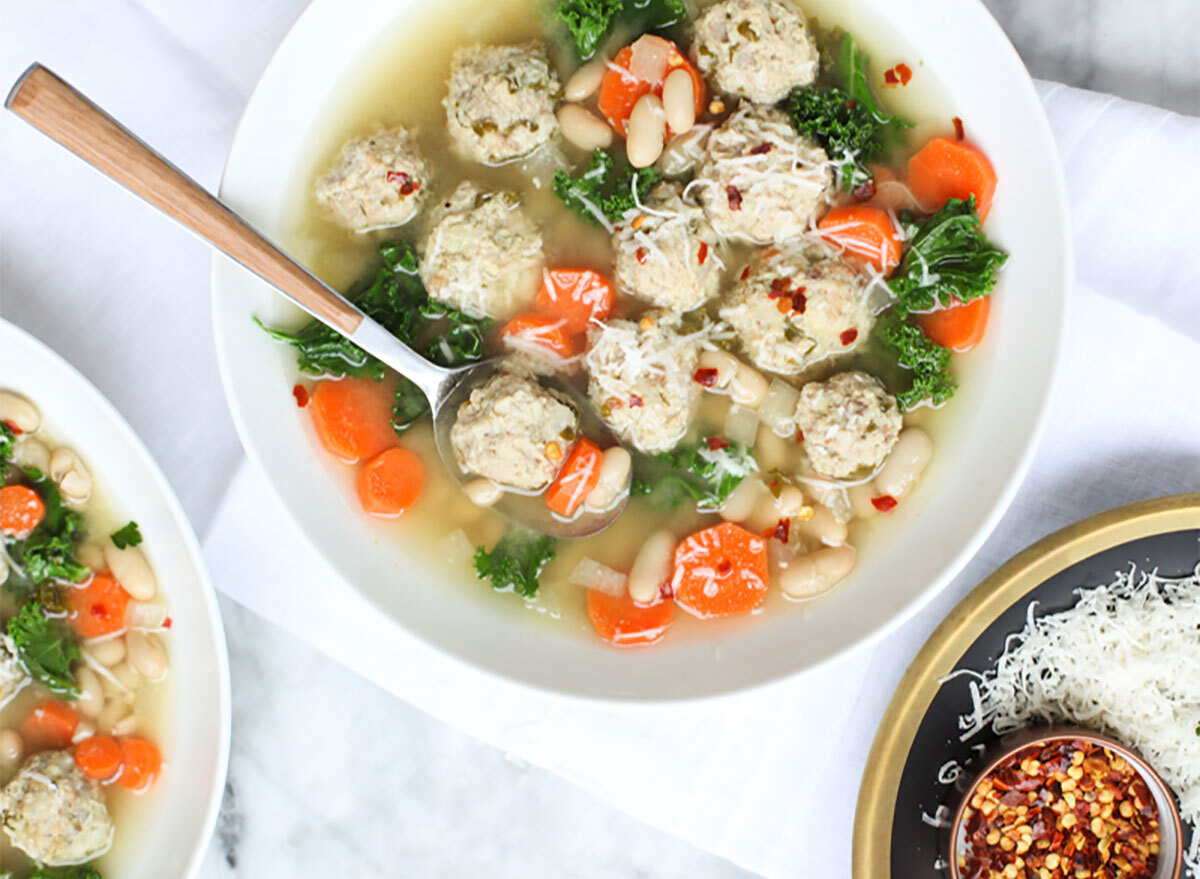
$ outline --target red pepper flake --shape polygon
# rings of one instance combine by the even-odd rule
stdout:
[[[14,435],[14,436],[21,435],[23,432],[16,424],[8,420],[6,420],[2,423],[10,429]]]
[[[740,211],[742,207],[742,195],[738,189],[732,185],[727,185],[726,192],[730,211]]]
[[[296,384],[292,390],[292,393],[299,408],[305,408],[309,402],[310,396],[308,391],[302,384]]]
[[[727,559],[720,561],[717,567],[717,573],[722,577],[727,576],[732,573],[733,567],[732,562]]]
[[[420,188],[420,184],[411,178],[407,173],[401,171],[389,170],[386,176],[389,183],[400,183],[400,194],[406,196],[415,192]]]
[[[699,245],[698,254],[698,261],[700,265],[703,265],[706,261],[709,251],[709,245],[705,242],[701,241]]]
[[[873,176],[853,190],[853,196],[857,201],[864,202],[869,200],[874,197],[877,191],[877,186]]]
[[[788,276],[772,278],[771,289],[775,293],[788,291],[791,285],[791,280]]]
[[[794,292],[792,297],[793,305],[793,311],[800,314],[804,314],[806,310],[807,299],[803,291],[807,288],[801,287]]]
[[[718,378],[718,370],[714,368],[698,368],[693,375],[693,380],[702,386],[710,388],[716,385]]]
[[[839,338],[842,344],[847,346],[853,343],[858,337],[858,330],[852,328],[841,333]]]
[[[894,69],[890,69],[884,72],[884,81],[887,86],[895,86],[899,84],[899,79]]]
[[[647,253],[645,247],[639,247],[636,252],[636,259],[639,264],[644,264],[645,262]]]
[[[772,144],[768,142],[764,142],[750,150],[749,155],[763,155],[769,153],[772,148]]]
[[[850,109],[854,109],[857,105],[857,103],[854,99],[845,101],[845,106]]]
[[[898,501],[891,495],[883,495],[881,496],[872,498],[871,502],[875,509],[882,513],[888,513],[898,505]]]
[[[776,538],[782,543],[787,544],[789,540],[791,519],[786,518],[780,518],[775,526],[766,528],[763,533],[763,537],[767,539]]]
[[[751,266],[746,266],[743,270],[740,276],[740,280],[745,281],[749,276],[751,272]]]
[[[173,619],[169,616],[164,620],[163,627],[166,629],[170,629],[173,625]]]
[[[636,395],[630,395],[629,402],[629,406],[632,408],[644,407],[644,402],[642,398]]]
[[[777,308],[781,313],[786,314],[793,311],[794,307],[794,299],[790,296],[782,295],[777,301]]]
[[[965,134],[963,122],[961,118],[957,116],[952,119],[956,140],[960,142],[964,140]]]
[[[795,439],[796,443],[803,443],[805,439],[803,431],[801,429],[797,429]]]
[[[704,439],[710,451],[718,451],[727,448],[731,445],[730,442],[721,437],[711,436]]]
[[[904,63],[899,63],[893,68],[884,72],[884,78],[885,84],[889,86],[906,86],[912,78],[913,73],[910,67]]]

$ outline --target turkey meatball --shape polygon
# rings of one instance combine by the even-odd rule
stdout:
[[[699,355],[700,334],[683,335],[677,316],[657,311],[645,314],[637,321],[613,320],[589,330],[590,347],[584,360],[589,376],[589,397],[605,422],[623,439],[644,452],[655,453],[670,450],[683,439],[694,416],[701,388],[693,379]]]
[[[525,157],[550,141],[559,129],[554,109],[560,93],[559,81],[543,49],[533,44],[517,46],[471,46],[458,49],[453,56],[447,96],[444,100],[449,132],[457,148],[465,157],[490,165],[497,165]]]
[[[82,775],[76,766],[73,756],[68,751],[45,751],[30,757],[0,794],[0,809],[4,829],[14,845],[36,860],[48,865],[66,865],[84,862],[105,852],[111,844],[114,828],[100,785]]]
[[[696,23],[694,47],[699,68],[706,75],[711,77],[719,90],[740,96],[761,104],[773,104],[784,98],[792,89],[813,83],[818,71],[818,50],[803,15],[793,5],[775,0],[725,0],[710,7]]]
[[[803,234],[826,200],[834,179],[826,152],[814,141],[797,133],[783,111],[770,107],[744,104],[709,136],[706,155],[693,184],[710,222],[721,236],[765,243],[782,241]]]
[[[437,207],[431,218],[432,225],[424,241],[420,274],[430,296],[475,318],[504,319],[529,304],[535,296],[543,266],[543,243],[541,235],[522,209],[520,196],[510,192],[489,192],[470,182],[463,182],[447,201]]]
[[[871,473],[883,462],[897,441],[902,425],[902,418],[895,398],[889,394],[877,379],[861,371],[839,373],[825,382],[810,382],[802,388],[796,412],[797,425],[803,433],[805,449],[816,473],[832,478],[846,478]]]
[[[674,311],[688,311],[699,307],[716,294],[720,285],[722,263],[716,253],[718,238],[699,207],[685,202],[681,197],[682,186],[672,183],[661,183],[650,192],[645,204],[647,211],[632,217],[627,216],[613,235],[616,281],[624,291],[655,306]]]
[[[873,321],[867,302],[867,291],[860,275],[815,240],[801,239],[779,248],[766,249],[743,272],[719,312],[736,333],[744,353],[760,368],[784,375],[795,375],[824,358],[853,351],[867,336]]]
[[[403,127],[379,131],[367,137],[352,139],[343,145],[336,165],[315,183],[314,192],[316,199],[336,222],[356,233],[403,225],[413,219],[423,206],[429,191],[430,169],[413,138]]]
[[[499,373],[482,386],[473,390],[467,402],[460,407],[449,437],[462,470],[489,478],[499,484],[521,490],[535,491],[546,487],[554,478],[577,436],[578,426],[577,412],[529,375],[509,371]]]

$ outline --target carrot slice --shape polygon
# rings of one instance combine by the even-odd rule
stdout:
[[[79,722],[78,714],[74,708],[64,701],[53,699],[46,699],[38,704],[22,722],[20,731],[28,753],[33,753],[38,751],[63,749],[69,746]]]
[[[847,251],[863,258],[881,272],[888,274],[901,260],[901,244],[893,223],[887,212],[878,208],[865,205],[852,205],[835,208],[827,212],[817,225],[823,236]]]
[[[162,757],[158,747],[148,740],[138,737],[131,737],[118,740],[122,765],[122,771],[116,782],[135,793],[141,793],[149,789],[153,784],[161,770],[162,764]]]
[[[594,589],[587,592],[587,607],[589,618],[600,637],[616,645],[625,646],[645,645],[655,643],[663,637],[671,621],[672,607],[670,602],[660,597],[651,605],[639,605],[626,593],[616,596]]]
[[[121,769],[122,763],[121,751],[116,741],[108,736],[94,735],[83,740],[76,747],[74,757],[76,764],[84,775],[90,778],[103,781],[110,779]]]
[[[990,296],[984,296],[965,303],[955,301],[951,306],[918,316],[917,321],[929,339],[939,345],[961,353],[974,348],[982,339],[985,331],[990,310]]]
[[[596,486],[599,480],[603,454],[597,445],[587,438],[581,438],[575,445],[563,465],[558,476],[545,493],[545,503],[555,512],[564,517],[572,516]]]
[[[94,638],[110,634],[124,628],[126,611],[130,596],[122,586],[109,574],[98,573],[83,587],[65,590],[68,609],[67,620],[74,630],[83,638]]]
[[[536,308],[546,314],[558,316],[566,321],[567,328],[573,332],[584,332],[592,321],[602,321],[608,318],[614,310],[616,299],[615,288],[605,276],[591,269],[559,268],[544,272],[543,283],[536,300]]]
[[[579,355],[582,350],[582,344],[578,334],[571,331],[565,318],[539,314],[524,314],[513,319],[502,329],[502,336],[509,346],[519,349],[524,347],[539,353],[546,353],[567,361]]]
[[[676,44],[663,38],[648,34],[619,51],[608,66],[599,90],[598,108],[615,130],[624,135],[626,131],[626,123],[637,101],[645,94],[652,93],[661,97],[666,77],[676,68],[686,69],[693,81],[696,117],[704,112],[706,92],[703,77],[681,52]],[[635,50],[665,54],[665,65],[660,75],[656,74],[653,79],[643,79],[631,71]]]
[[[19,485],[0,487],[0,531],[14,538],[23,539],[29,536],[45,516],[45,506],[37,492],[27,486]]]
[[[370,379],[345,378],[321,381],[312,392],[310,409],[318,435],[326,449],[341,460],[351,463],[370,458],[396,444],[397,439],[391,427],[393,392],[391,382],[377,382]]]
[[[981,151],[965,143],[945,137],[936,137],[931,140],[909,160],[907,168],[908,184],[918,202],[930,212],[940,209],[949,198],[967,199],[971,195],[975,195],[976,205],[981,221],[987,219],[997,186],[997,175],[989,160]]]
[[[419,457],[408,449],[392,448],[381,453],[370,460],[362,469],[357,478],[357,492],[364,510],[371,515],[384,518],[394,518],[403,514],[416,502],[423,490],[425,478],[424,467]]]
[[[767,543],[764,539],[732,523],[723,523],[695,533],[683,541],[676,550],[672,587],[676,603],[694,615],[704,619],[747,613],[755,609],[768,591]]]

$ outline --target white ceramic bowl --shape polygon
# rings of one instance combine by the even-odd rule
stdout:
[[[291,351],[270,341],[249,319],[295,320],[269,287],[220,257],[213,264],[213,315],[219,363],[241,441],[315,548],[384,615],[447,654],[513,681],[574,696],[645,701],[707,696],[757,685],[814,666],[893,629],[946,584],[983,542],[1015,493],[1036,444],[1060,348],[1071,263],[1065,192],[1049,127],[1029,77],[998,25],[977,0],[860,0],[850,3],[816,0],[802,5],[817,13],[837,8],[836,18],[866,36],[879,62],[907,61],[919,78],[933,77],[944,96],[944,113],[965,118],[969,135],[987,151],[1002,181],[987,230],[1012,253],[994,304],[987,341],[968,361],[963,390],[955,401],[957,435],[938,449],[932,473],[861,559],[852,580],[811,606],[747,621],[713,624],[704,640],[667,640],[653,649],[625,652],[503,612],[460,589],[448,588],[354,511],[356,505],[345,483],[328,478],[310,428],[288,393],[295,376]],[[309,172],[304,145],[322,139],[318,121],[328,117],[339,81],[419,0],[316,0],[296,24],[265,71],[235,137],[220,193],[269,236],[281,236],[299,173]],[[892,60],[878,52],[880,36],[905,49]],[[407,51],[422,50],[416,35]]]
[[[208,579],[194,533],[163,474],[126,421],[92,384],[50,349],[18,328],[0,320],[0,387],[20,393],[36,403],[55,440],[72,446],[82,457],[94,475],[98,492],[116,514],[136,520],[145,540],[141,547],[152,565],[174,621],[168,643],[171,676],[162,746],[166,768],[153,793],[152,814],[132,830],[140,839],[135,846],[118,834],[117,844],[124,852],[122,879],[156,879],[192,876],[198,868],[217,817],[226,775],[230,736],[230,689],[226,647],[215,594]]]

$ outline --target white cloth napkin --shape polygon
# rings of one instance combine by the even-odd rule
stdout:
[[[1080,282],[1070,310],[1067,350],[1044,441],[1022,490],[995,533],[963,574],[927,609],[885,641],[820,670],[759,691],[699,705],[621,709],[570,704],[495,682],[440,656],[378,616],[328,569],[278,511],[261,475],[242,466],[203,544],[219,588],[413,704],[521,758],[559,773],[619,808],[766,876],[848,876],[849,844],[858,782],[877,721],[908,661],[949,607],[1000,562],[1035,539],[1085,515],[1128,501],[1200,487],[1200,277],[1188,217],[1200,191],[1194,156],[1200,155],[1200,120],[1055,85],[1043,85],[1042,91],[1069,173]]]

